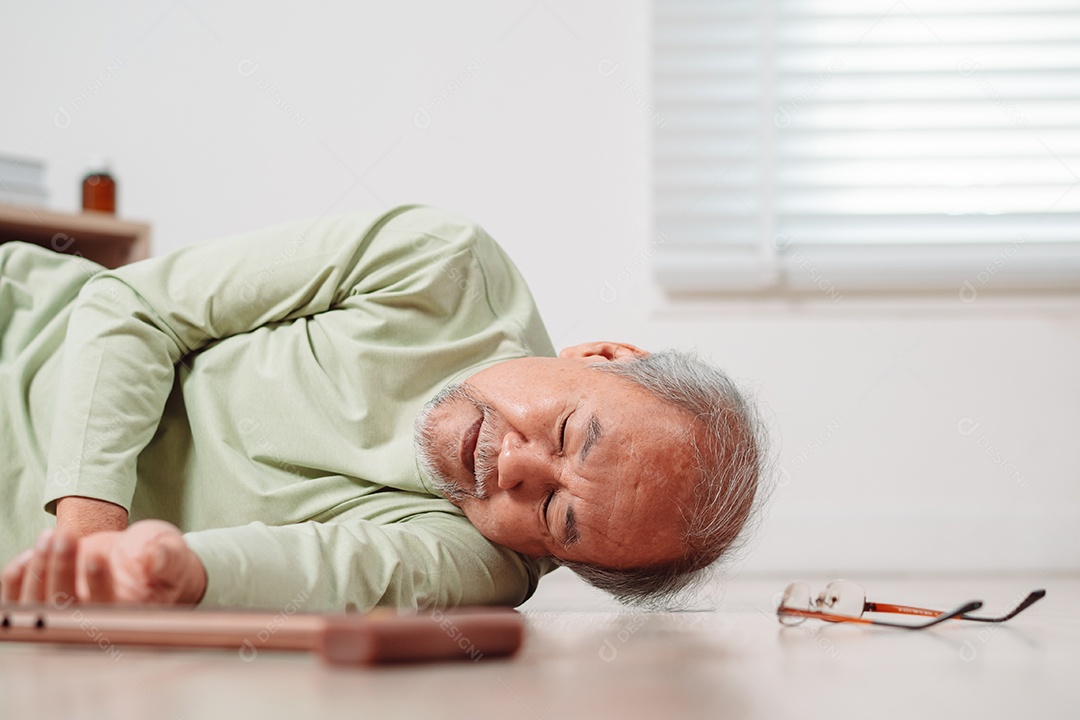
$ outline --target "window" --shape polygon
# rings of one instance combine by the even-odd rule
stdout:
[[[659,282],[672,291],[743,291],[774,288],[822,291],[901,289],[953,289],[961,293],[990,288],[1080,289],[1080,6],[1070,0],[656,0],[655,12],[655,211],[659,241],[655,268]]]

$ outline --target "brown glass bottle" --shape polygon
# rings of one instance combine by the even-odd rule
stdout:
[[[102,169],[92,170],[84,178],[82,182],[82,210],[87,211],[94,211],[115,214],[116,210],[116,183],[106,167]]]

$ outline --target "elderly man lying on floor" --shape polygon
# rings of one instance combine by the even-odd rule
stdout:
[[[625,601],[654,601],[678,591],[732,546],[754,504],[763,452],[753,410],[723,373],[679,352],[649,354],[628,344],[594,341],[555,354],[524,280],[497,244],[479,226],[442,210],[409,205],[381,214],[345,214],[212,241],[114,270],[22,242],[0,244],[0,561],[5,602],[139,602],[327,610],[521,603],[533,592],[540,576],[561,563]]]

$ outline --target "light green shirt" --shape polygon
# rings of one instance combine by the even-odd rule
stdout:
[[[207,569],[208,585],[202,605],[365,610],[379,604],[410,608],[480,603],[519,604],[550,566],[487,542],[456,507],[437,494],[419,470],[412,444],[414,419],[427,401],[447,384],[504,359],[555,354],[525,282],[499,246],[478,225],[445,211],[409,205],[383,214],[353,213],[304,221],[190,246],[168,255],[109,270],[88,261],[15,241],[0,246],[0,563],[29,545],[37,531],[54,523],[55,500],[70,494],[106,500],[129,509],[130,521],[157,517],[177,524]]]

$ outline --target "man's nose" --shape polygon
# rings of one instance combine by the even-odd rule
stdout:
[[[519,433],[511,431],[504,436],[498,462],[498,485],[501,489],[506,490],[522,487],[538,486],[551,473],[550,456],[544,449],[526,441]]]

